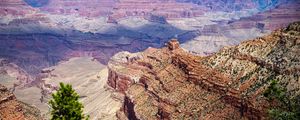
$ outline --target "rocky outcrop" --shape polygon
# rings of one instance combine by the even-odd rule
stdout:
[[[269,106],[269,104],[262,95],[263,92],[269,84],[271,80],[279,80],[281,85],[286,86],[290,95],[296,95],[300,94],[299,85],[299,77],[300,72],[298,68],[299,64],[300,58],[297,54],[300,47],[299,40],[300,31],[299,30],[300,23],[297,22],[284,29],[277,30],[266,36],[242,43],[237,46],[224,48],[217,53],[206,57],[195,56],[187,52],[178,46],[179,43],[175,40],[171,40],[164,48],[159,49],[153,48],[149,48],[143,52],[131,54],[127,52],[122,52],[114,56],[109,63],[109,79],[108,84],[125,95],[123,106],[117,114],[119,119],[265,119],[266,115],[266,110]]]
[[[13,91],[17,87],[23,87],[30,86],[30,85],[34,80],[28,73],[21,68],[15,64],[6,59],[0,59],[0,75],[2,76],[7,75],[15,78],[16,79],[12,81],[8,81],[2,80],[4,81],[0,81],[0,84],[4,85]]]
[[[92,17],[107,16],[111,17],[110,18],[109,22],[113,22],[120,19],[131,16],[144,17],[148,18],[153,15],[158,16],[162,16],[168,19],[179,18],[186,18],[195,17],[203,15],[207,11],[213,11],[220,12],[218,11],[232,12],[253,9],[260,11],[275,7],[279,4],[286,2],[286,0],[263,1],[263,0],[258,1],[248,0],[244,1],[236,0],[227,1],[209,0],[202,1],[196,0],[168,0],[164,1],[158,0],[138,0],[140,1],[132,0],[92,0],[80,1],[82,0],[75,1],[53,0],[49,0],[47,4],[41,6],[41,11],[46,11],[53,14],[62,14],[66,15],[73,14],[77,14],[81,16]]]
[[[42,104],[40,100],[41,94],[41,90],[38,88],[33,86],[37,84],[37,83],[28,73],[21,68],[19,67],[15,64],[8,60],[2,59],[0,59],[0,84],[6,87],[8,91],[14,94],[15,98],[22,103],[30,105],[38,108],[39,110],[39,115],[40,113],[42,114],[48,111],[49,108],[47,104]]]
[[[37,108],[30,106],[22,102],[18,101],[14,95],[4,86],[0,84],[0,119],[3,120],[40,120],[42,119],[39,111]]]

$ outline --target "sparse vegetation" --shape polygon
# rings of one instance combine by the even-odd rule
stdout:
[[[49,101],[49,103],[52,109],[51,112],[51,120],[76,120],[89,119],[83,113],[83,106],[79,101],[79,96],[72,87],[71,85],[67,84],[60,83],[60,87],[58,91],[56,93],[52,94],[53,99]]]
[[[273,80],[268,88],[264,93],[264,96],[267,97],[270,102],[274,102],[279,103],[278,106],[276,106],[268,110],[268,112],[270,119],[277,120],[300,120],[300,96],[293,96],[292,98],[289,96],[288,96],[286,88],[281,87],[276,80]]]

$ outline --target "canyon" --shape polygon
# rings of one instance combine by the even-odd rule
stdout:
[[[116,53],[122,51],[138,52],[150,47],[160,47],[171,38],[177,37],[184,48],[200,55],[208,55],[215,52],[224,46],[235,45],[244,40],[250,39],[267,34],[271,31],[285,26],[289,23],[299,20],[299,1],[278,1],[262,4],[270,6],[266,7],[259,6],[258,2],[246,2],[242,3],[238,1],[234,4],[244,9],[233,10],[225,6],[217,10],[206,8],[213,2],[206,1],[199,5],[194,0],[192,3],[181,1],[157,1],[147,0],[135,2],[129,0],[119,1],[108,0],[102,1],[92,0],[83,4],[81,0],[72,2],[56,0],[48,1],[45,5],[38,7],[31,7],[29,3],[37,1],[4,0],[1,3],[1,11],[6,11],[1,14],[0,24],[1,57],[13,62],[30,74],[35,75],[39,74],[41,69],[56,65],[59,61],[81,56],[91,56],[95,58],[103,64],[107,64],[108,60]],[[157,9],[156,12],[169,14],[185,12],[188,9],[205,12],[197,15],[173,17],[169,17],[162,15],[156,15],[151,9]],[[146,13],[144,15],[133,15],[136,9],[130,6],[140,6],[139,10]],[[58,11],[68,11],[64,9],[79,9],[80,15],[72,12],[62,13]],[[110,23],[112,16],[123,14]],[[94,12],[100,11],[99,15]],[[93,15],[91,16],[83,14],[84,13]],[[218,5],[223,3],[217,1]],[[81,15],[80,10],[84,10]],[[111,10],[107,8],[116,8]],[[124,12],[129,14],[123,15]]]
[[[249,51],[227,61],[222,61],[229,56],[218,56],[218,54],[239,54],[231,51],[233,48],[227,51],[221,48],[228,46],[235,46],[248,40],[267,35],[280,28],[286,27],[290,22],[300,21],[300,0],[224,0],[220,1],[210,0],[86,0],[67,1],[62,0],[0,0],[0,84],[6,86],[8,90],[14,94],[18,100],[38,108],[44,118],[49,118],[49,108],[47,104],[51,93],[55,92],[59,82],[70,83],[81,96],[80,100],[85,106],[84,112],[91,115],[91,119],[123,119],[133,117],[141,119],[147,116],[159,119],[158,117],[176,119],[181,117],[190,118],[198,116],[185,106],[173,106],[186,104],[199,107],[193,111],[202,111],[204,106],[212,109],[203,112],[209,116],[201,116],[207,118],[211,115],[221,114],[213,117],[222,117],[221,113],[229,115],[237,115],[241,107],[236,104],[241,103],[241,93],[231,93],[244,91],[254,87],[249,85],[266,86],[266,79],[257,84],[257,78],[249,81],[254,82],[246,85],[237,82],[240,77],[249,77],[248,73],[265,72],[265,68],[258,68],[246,63],[234,59],[249,59],[261,63],[258,59],[266,59],[265,56],[247,56],[248,54],[255,55]],[[245,110],[245,118],[254,117],[258,119],[263,117],[264,113],[250,114],[249,112],[259,112],[264,111],[251,105],[249,111]],[[226,79],[225,83],[219,82],[217,87],[210,90],[216,90],[213,94],[205,86],[217,86],[207,82],[209,77],[218,77],[215,79]],[[203,74],[197,71],[207,69],[218,76],[211,75],[208,71],[206,78],[190,78],[189,72],[196,72],[191,74]],[[214,105],[206,102],[211,99],[216,100],[215,104],[222,104],[232,113],[215,111]],[[187,95],[191,95],[195,99],[201,99],[203,103],[185,103],[187,98],[181,91],[191,91]],[[179,42],[170,42],[176,46],[169,48],[156,49],[163,47],[171,38],[176,38]],[[173,76],[176,81],[170,81],[168,77],[163,83],[152,76]],[[149,85],[156,89],[165,86],[162,91],[149,91],[144,87]],[[179,68],[187,62],[193,64],[185,66],[195,67],[195,71],[188,68]],[[162,98],[152,98],[152,95],[169,98],[163,98],[161,105],[157,106]],[[145,112],[141,108],[147,105],[151,106]],[[220,93],[219,89],[230,88],[234,91],[226,90]],[[228,105],[226,100],[233,100],[234,105]],[[180,90],[173,93],[168,93],[180,86]],[[241,66],[251,67],[243,72]],[[228,86],[228,82],[235,82],[233,86]],[[207,96],[207,100],[202,100],[202,95]],[[193,117],[188,117],[182,111],[186,112]],[[224,96],[223,92],[230,94],[235,95]],[[144,102],[146,98],[154,103]],[[290,88],[298,88],[289,83]],[[122,68],[126,69],[133,72],[119,70]],[[193,96],[197,92],[202,94],[198,96]],[[144,59],[144,54],[151,57]],[[140,112],[145,113],[145,116],[140,116]],[[290,68],[290,71],[296,70],[298,68]],[[274,73],[268,71],[263,75]],[[134,98],[141,95],[145,98]],[[272,49],[277,46],[268,46]],[[299,73],[290,73],[291,76]],[[200,66],[196,61],[202,62]],[[174,73],[168,72],[175,69]],[[204,84],[204,88],[198,84]],[[176,101],[168,101],[172,98]],[[172,111],[176,109],[182,112]],[[226,109],[217,108],[221,111]],[[298,59],[294,57],[291,61]],[[299,84],[294,81],[290,83]],[[161,72],[159,75],[154,72]],[[159,64],[167,66],[157,66]],[[141,111],[131,111],[137,109]]]
[[[51,97],[51,93],[55,92],[60,82],[71,84],[75,90],[80,96],[80,102],[82,102],[84,106],[84,110],[85,114],[90,115],[90,119],[95,119],[108,120],[117,119],[115,115],[116,111],[121,107],[121,103],[123,95],[109,88],[107,84],[108,70],[105,66],[100,64],[96,59],[88,57],[78,57],[65,61],[58,65],[49,68],[43,69],[42,74],[42,82],[40,88],[42,88],[42,92],[41,99],[42,103],[46,104]],[[47,112],[48,108],[44,108],[44,111]],[[38,105],[37,103],[34,104]]]

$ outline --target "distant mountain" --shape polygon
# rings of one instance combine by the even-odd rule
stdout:
[[[214,10],[225,11],[238,11],[246,9],[252,9],[265,10],[276,6],[286,2],[290,0],[176,0],[177,2],[192,3],[199,5],[205,6],[210,8]]]

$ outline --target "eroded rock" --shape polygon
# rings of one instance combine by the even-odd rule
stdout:
[[[111,59],[109,66],[109,85],[121,92],[126,96],[122,107],[118,114],[118,119],[265,119],[266,115],[266,111],[269,105],[262,94],[269,84],[271,80],[279,80],[281,85],[288,87],[288,93],[291,95],[300,95],[299,84],[296,82],[299,78],[300,71],[296,67],[299,63],[300,59],[295,50],[300,48],[299,44],[294,44],[299,38],[298,22],[290,25],[287,29],[276,30],[272,34],[249,41],[243,43],[237,46],[229,47],[223,49],[217,53],[206,57],[195,56],[178,47],[178,42],[172,39],[165,47],[160,49],[150,48],[142,52],[131,55],[139,54],[139,59],[123,61],[121,56],[132,56],[126,52],[118,54]]]
[[[40,114],[40,111],[36,108],[22,102],[18,101],[14,95],[4,86],[0,84],[0,119],[3,120],[41,120],[42,118]]]

